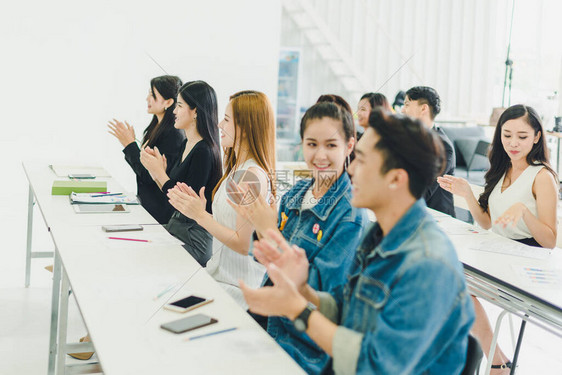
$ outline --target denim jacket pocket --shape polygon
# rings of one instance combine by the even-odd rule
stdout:
[[[312,238],[301,232],[297,234],[298,242],[301,246],[306,252],[308,256],[308,260],[311,261],[320,251],[324,245],[315,238]]]
[[[354,295],[357,304],[351,311],[356,310],[353,312],[354,316],[354,323],[356,329],[360,327],[359,331],[363,332],[374,329],[376,325],[376,318],[388,301],[390,293],[389,289],[383,282],[361,275],[358,280]]]

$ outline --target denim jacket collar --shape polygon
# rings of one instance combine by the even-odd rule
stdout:
[[[317,216],[319,220],[325,221],[339,201],[348,190],[351,183],[348,173],[345,170],[338,179],[323,196],[319,201],[311,210],[312,213]],[[303,197],[315,180],[312,178],[303,183],[299,191],[295,192],[293,196],[287,203],[287,209],[295,209],[300,211]]]
[[[408,240],[422,223],[427,216],[426,205],[424,200],[420,198],[409,209],[398,221],[388,234],[384,236],[382,240],[374,247],[375,237],[380,230],[380,226],[377,222],[368,233],[366,240],[363,244],[363,251],[372,252],[369,256],[374,256],[378,253],[382,258],[399,253],[405,249],[402,245]]]

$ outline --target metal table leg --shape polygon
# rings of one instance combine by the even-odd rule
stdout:
[[[61,267],[61,276],[62,276],[60,292],[59,315],[57,338],[57,348],[55,369],[57,375],[65,375],[66,355],[66,350],[68,311],[69,287],[69,281],[64,267]]]
[[[34,194],[31,185],[29,185],[28,204],[27,234],[26,257],[26,263],[25,284],[25,288],[29,287],[30,283],[30,275],[31,255],[32,257],[31,250],[32,246],[33,218]]]
[[[54,266],[53,273],[52,302],[51,321],[50,333],[49,350],[48,375],[55,375],[55,368],[57,349],[57,339],[59,315],[59,300],[60,296],[62,267],[60,257],[55,246]]]
[[[527,320],[523,319],[521,325],[519,334],[515,350],[514,355],[512,362],[512,367],[510,373],[510,375],[514,375],[515,373],[517,363],[520,349],[525,329],[526,325],[526,321]],[[528,314],[524,316],[528,317]]]
[[[491,344],[490,348],[490,352],[488,354],[488,360],[486,366],[485,375],[489,375],[491,370],[491,366],[493,361],[495,351],[498,337],[502,320],[508,312],[507,310],[503,310],[500,314],[497,319]]]

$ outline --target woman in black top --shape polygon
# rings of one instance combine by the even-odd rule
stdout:
[[[181,181],[191,187],[195,192],[204,193],[207,200],[206,209],[211,214],[212,192],[222,174],[218,129],[218,120],[216,94],[213,88],[203,81],[193,81],[185,84],[180,88],[177,98],[177,105],[174,111],[176,118],[174,126],[184,131],[187,139],[183,142],[180,152],[180,157],[173,163],[170,163],[157,147],[152,148],[147,147],[142,150],[140,160],[160,188],[162,196],[166,196],[168,189],[172,188]],[[166,227],[169,232],[184,242],[184,248],[204,267],[212,254],[212,236],[202,227],[193,220],[183,215],[179,211],[175,211]],[[168,174],[166,167],[172,164]]]
[[[185,138],[184,132],[174,128],[174,111],[176,103],[176,95],[182,83],[178,77],[167,75],[153,78],[150,83],[150,89],[147,99],[147,112],[154,115],[151,122],[144,132],[142,144],[152,148],[157,147],[161,153],[165,156],[169,163],[168,172],[180,153],[180,148]],[[123,151],[126,160],[136,174],[138,197],[143,207],[161,224],[167,224],[174,210],[146,169],[140,162],[140,149],[135,140],[134,128],[128,124],[114,119],[109,124],[109,133],[115,136],[124,147]]]

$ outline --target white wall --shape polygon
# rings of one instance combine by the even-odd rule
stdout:
[[[439,92],[443,102],[441,118],[464,118],[488,120],[493,107],[501,106],[503,83],[512,0],[310,0],[316,13],[338,38],[346,53],[355,63],[356,68],[366,77],[365,90],[382,92],[392,101],[397,92],[418,85],[433,86]],[[560,40],[560,16],[562,12],[562,0],[516,0],[511,55],[514,65],[512,104],[523,102],[533,105],[550,120],[552,103],[546,98],[561,89],[559,76],[562,47]],[[352,106],[356,106],[359,96],[355,93],[346,91],[309,41],[305,39],[291,18],[284,12],[281,41],[283,46],[301,47],[303,66],[301,105],[310,106],[320,94],[330,91],[346,97]],[[410,61],[400,69],[401,65],[411,57]]]
[[[119,142],[106,132],[106,121],[114,117],[128,121],[135,126],[138,138],[151,119],[146,113],[146,98],[151,78],[165,73],[146,55],[151,54],[168,73],[178,75],[184,80],[203,79],[215,87],[219,101],[219,117],[223,112],[230,94],[242,89],[263,90],[275,103],[276,95],[281,10],[279,1],[242,0],[123,1],[99,1],[95,2],[60,0],[48,1],[30,0],[5,4],[0,15],[0,81],[2,85],[0,97],[2,135],[0,141],[2,164],[0,199],[0,215],[13,217],[13,227],[1,227],[2,249],[24,253],[27,185],[21,166],[21,159],[39,159],[48,164],[56,161],[103,163],[127,188],[136,189],[134,176],[124,161]]]

